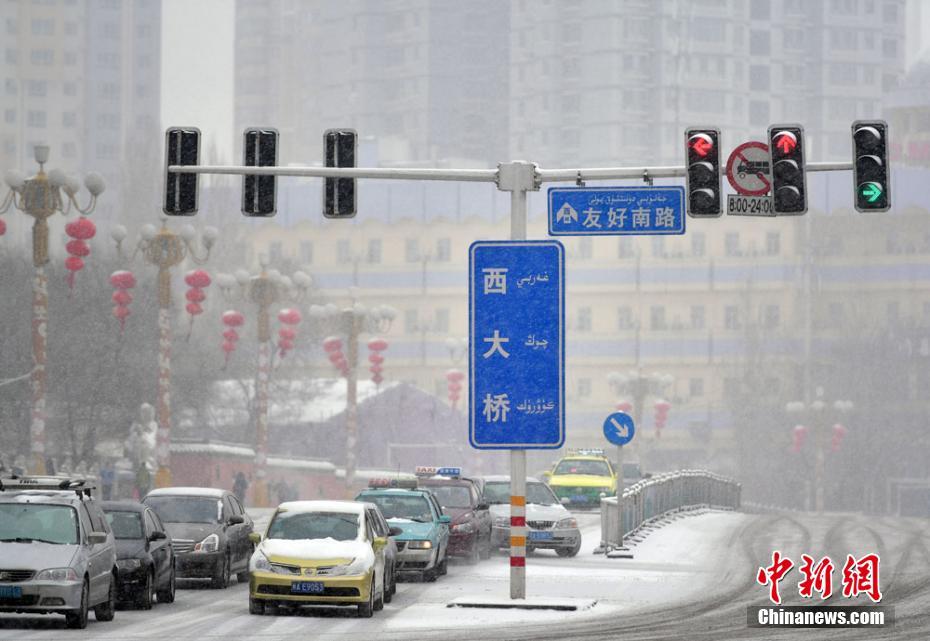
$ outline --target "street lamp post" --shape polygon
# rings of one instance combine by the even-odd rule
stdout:
[[[37,175],[27,179],[21,172],[9,171],[5,178],[11,191],[0,201],[0,215],[13,208],[33,218],[33,262],[34,266],[32,339],[33,369],[31,374],[32,402],[30,427],[31,447],[30,472],[43,475],[46,471],[45,461],[46,425],[48,290],[45,266],[48,262],[49,229],[47,219],[57,212],[66,215],[74,208],[83,216],[90,214],[95,208],[98,196],[105,190],[104,180],[99,174],[92,172],[86,175],[84,183],[91,197],[87,206],[82,208],[75,199],[80,186],[76,179],[57,169],[45,172],[44,167],[48,160],[50,149],[45,145],[36,145],[34,152],[39,168]]]
[[[650,394],[657,396],[663,393],[666,388],[675,380],[670,374],[660,373],[644,374],[639,366],[625,373],[613,371],[607,375],[608,382],[614,389],[616,393],[629,395],[632,405],[634,424],[638,430],[640,429],[645,401]]]
[[[218,229],[206,226],[199,237],[204,251],[198,254],[197,232],[191,224],[184,225],[177,234],[169,229],[167,217],[162,217],[160,230],[151,224],[143,225],[132,258],[140,252],[145,261],[157,268],[159,342],[156,421],[158,426],[156,444],[156,457],[158,468],[154,479],[155,487],[167,487],[171,485],[170,446],[172,423],[170,398],[171,386],[171,348],[172,344],[171,317],[172,296],[171,287],[171,269],[189,257],[197,264],[205,263],[218,236]],[[118,251],[122,253],[122,243],[127,236],[127,229],[121,225],[116,225],[110,233],[117,246]]]
[[[293,278],[282,275],[277,269],[268,269],[268,258],[263,255],[260,259],[261,271],[256,275],[250,275],[246,270],[237,270],[234,275],[222,274],[217,275],[217,282],[229,300],[235,297],[233,292],[236,285],[240,287],[239,298],[253,302],[257,309],[257,325],[258,355],[254,402],[255,428],[255,479],[253,483],[254,506],[259,507],[268,507],[270,500],[267,483],[269,387],[272,340],[270,324],[270,308],[279,303],[302,299],[312,284],[312,277],[301,271],[294,272]]]
[[[352,498],[357,464],[358,434],[358,404],[357,397],[359,337],[363,332],[376,333],[384,333],[388,331],[397,313],[395,309],[384,304],[370,309],[356,301],[353,290],[353,304],[341,310],[332,305],[311,307],[310,315],[318,320],[336,321],[347,338],[347,348],[345,376],[347,382],[346,405],[346,454],[345,481],[347,494]]]
[[[825,510],[825,493],[824,489],[825,475],[825,452],[828,426],[831,422],[828,414],[829,404],[823,400],[824,394],[824,389],[818,386],[815,391],[815,399],[808,404],[802,401],[791,401],[786,404],[786,412],[790,415],[807,417],[807,425],[814,430],[814,435],[816,451],[815,458],[815,509],[819,514]],[[836,415],[846,415],[854,409],[854,404],[848,400],[836,400],[831,404]]]

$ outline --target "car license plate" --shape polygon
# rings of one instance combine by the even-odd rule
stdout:
[[[324,590],[324,584],[321,582],[293,582],[291,588],[291,592],[297,594],[322,594]]]
[[[588,502],[589,498],[585,495],[572,495],[571,497],[571,501],[574,502],[581,503]]]
[[[22,588],[18,586],[0,586],[0,598],[11,598],[18,599],[22,597]]]
[[[552,540],[553,536],[552,532],[546,531],[529,531],[529,540]]]

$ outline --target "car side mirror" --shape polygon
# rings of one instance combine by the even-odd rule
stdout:
[[[439,522],[443,524],[450,524],[452,520],[450,516],[446,515],[442,515],[439,519]]]
[[[231,515],[227,521],[228,525],[235,525],[245,523],[243,515]]]
[[[153,531],[148,539],[151,541],[165,540],[168,538],[166,533],[162,531]]]
[[[560,502],[561,502],[562,505],[569,505],[570,503],[570,499],[567,497],[563,497]]]
[[[106,544],[107,540],[107,534],[104,532],[90,532],[87,536],[87,540],[90,545]]]
[[[395,526],[391,526],[389,529],[389,535],[392,536],[399,536],[403,534],[403,530],[400,528]]]
[[[489,503],[484,502],[478,504],[475,509],[481,511],[485,510],[489,510],[490,505],[489,504]]]
[[[382,549],[387,545],[388,537],[376,537],[373,541],[373,549],[378,550]]]
[[[256,544],[260,543],[262,539],[261,533],[255,532],[250,532],[248,536],[249,541]]]
[[[542,477],[547,481],[551,480],[552,475],[552,471],[545,471],[547,472],[543,472]]]

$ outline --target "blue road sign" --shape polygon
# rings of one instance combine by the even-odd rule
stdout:
[[[469,439],[472,447],[479,449],[554,449],[562,446],[565,438],[564,402],[564,249],[559,241],[478,241],[471,245],[469,255]]]
[[[550,188],[548,192],[549,235],[679,235],[685,232],[684,204],[685,200],[684,188],[679,186],[632,187]]]
[[[616,412],[608,416],[604,423],[603,427],[604,435],[609,442],[615,445],[622,446],[631,442],[635,434],[635,429],[633,419],[627,414],[623,412]]]

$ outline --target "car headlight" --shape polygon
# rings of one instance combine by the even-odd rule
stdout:
[[[368,570],[365,558],[363,557],[357,557],[347,564],[335,566],[326,571],[326,576],[352,576],[365,574]]]
[[[249,564],[249,571],[252,572],[257,571],[272,572],[274,571],[270,562],[264,554],[260,551],[256,550],[251,557]]]
[[[78,577],[77,574],[73,568],[54,568],[42,570],[36,575],[35,580],[40,581],[77,581]]]
[[[510,523],[510,517],[504,517],[498,516],[500,517],[495,517],[494,522],[494,526],[499,527],[509,527]]]
[[[118,569],[123,570],[133,570],[137,569],[141,567],[141,559],[121,559],[116,562]]]
[[[193,547],[193,552],[208,553],[216,552],[219,546],[219,536],[215,533],[208,536]]]
[[[452,532],[458,534],[470,534],[476,531],[474,524],[469,522],[456,525],[452,526]]]
[[[559,528],[577,528],[578,526],[576,518],[571,517],[569,518],[564,518],[557,522],[556,527]]]
[[[432,545],[431,541],[427,540],[412,540],[414,541],[409,541],[407,545],[408,549],[431,549]]]

